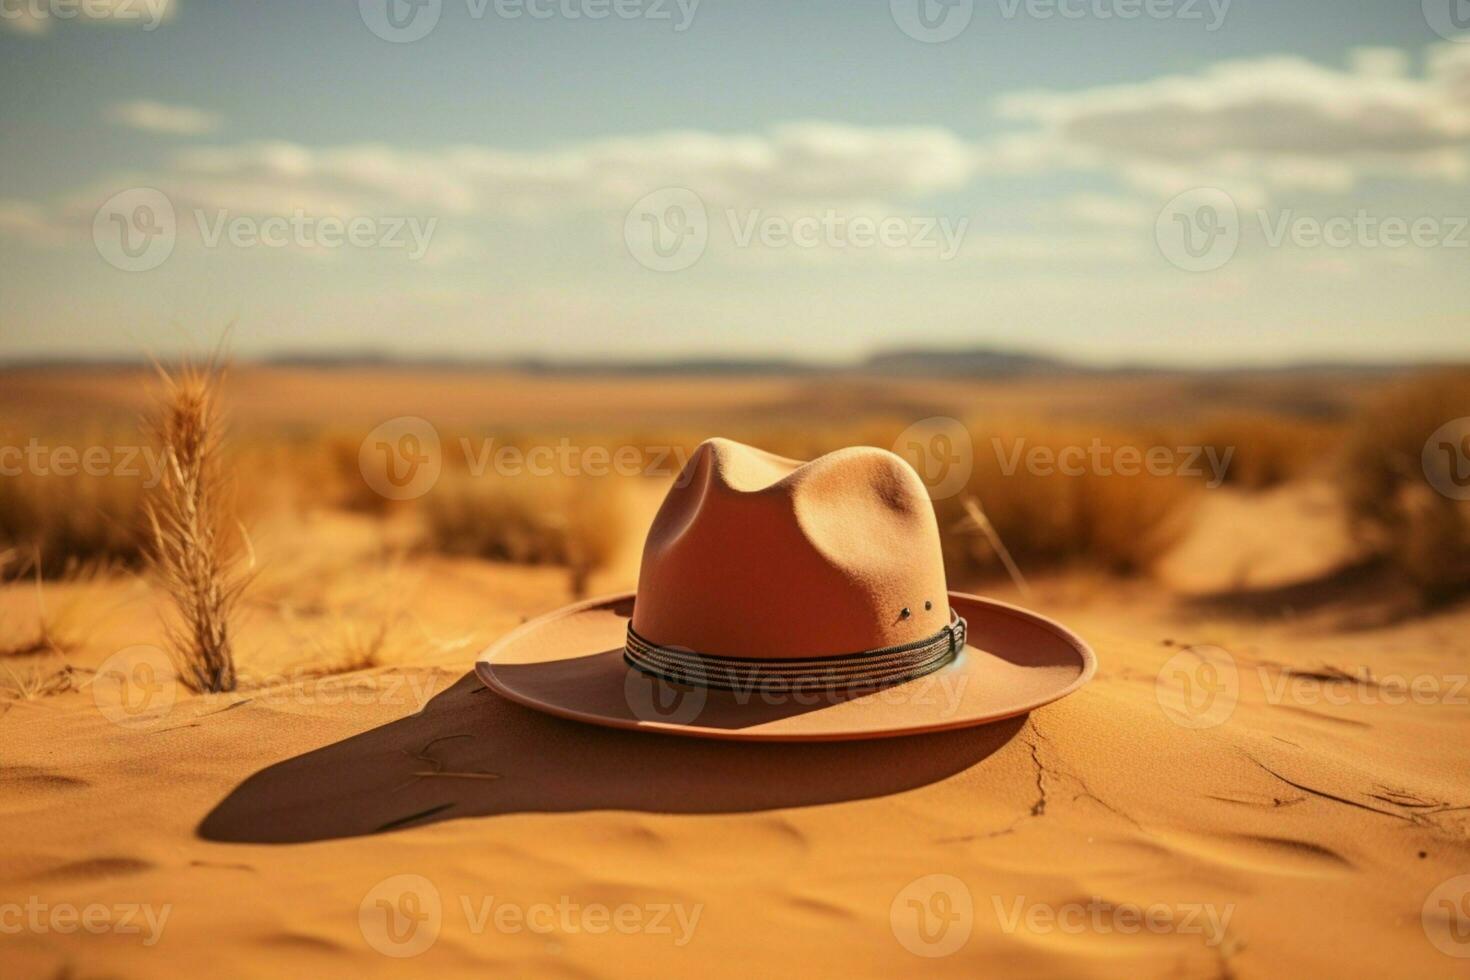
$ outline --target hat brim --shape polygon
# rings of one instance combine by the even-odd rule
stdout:
[[[608,727],[717,739],[763,741],[820,741],[877,738],[969,727],[1021,715],[1075,691],[1093,676],[1097,659],[1085,642],[1057,623],[1018,607],[961,593],[950,593],[950,603],[967,621],[967,646],[955,660],[934,673],[874,691],[768,690],[725,691],[677,685],[650,677],[623,662],[623,644],[635,597],[629,593],[580,602],[525,623],[480,653],[475,670],[485,685],[508,700],[557,716]]]

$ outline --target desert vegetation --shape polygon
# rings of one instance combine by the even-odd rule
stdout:
[[[1334,379],[1289,386],[1265,381],[1255,407],[1238,384],[1202,392],[1196,405],[1186,385],[1119,384],[1085,403],[1027,388],[939,387],[927,404],[918,388],[878,397],[871,383],[801,381],[783,393],[771,384],[718,380],[680,389],[697,410],[657,422],[640,403],[660,386],[627,380],[626,393],[598,394],[608,405],[634,404],[571,429],[554,424],[555,404],[544,403],[545,424],[499,428],[487,418],[443,424],[444,471],[431,491],[413,500],[389,501],[363,476],[358,449],[371,424],[265,417],[237,383],[210,366],[178,365],[159,383],[162,399],[141,436],[118,410],[129,390],[113,386],[96,428],[79,433],[56,421],[8,420],[0,445],[147,446],[166,462],[155,473],[20,472],[0,478],[0,573],[15,595],[42,588],[37,615],[0,607],[0,654],[43,656],[72,647],[107,604],[76,596],[118,576],[158,582],[171,598],[173,642],[191,687],[226,689],[241,672],[232,662],[239,634],[230,627],[239,607],[285,618],[301,655],[349,671],[394,660],[393,649],[435,642],[389,600],[361,597],[311,599],[323,582],[350,580],[364,560],[388,568],[422,555],[472,559],[563,572],[569,595],[585,594],[600,571],[634,551],[647,507],[698,442],[715,432],[801,459],[854,443],[890,447],[913,419],[937,414],[959,418],[974,437],[972,468],[963,489],[936,502],[952,577],[968,581],[1006,574],[993,539],[1003,541],[1027,576],[1080,568],[1143,577],[1178,538],[1208,492],[1254,494],[1308,480],[1337,487],[1352,516],[1351,532],[1367,551],[1429,603],[1454,598],[1470,584],[1470,524],[1465,503],[1436,492],[1424,476],[1424,440],[1445,421],[1470,415],[1470,382],[1464,372],[1415,375],[1353,391]],[[528,447],[570,439],[578,447],[661,446],[669,452],[647,476],[510,474],[475,469],[452,447],[493,437],[497,446]],[[1197,446],[1230,463],[1222,472],[1187,475],[1038,472],[1007,457],[1018,446],[1051,454],[1096,442],[1142,453],[1155,446]],[[303,550],[301,522],[331,519],[363,539],[338,565]],[[722,383],[756,401],[748,408],[719,394]],[[403,408],[385,404],[357,414],[380,420]],[[982,510],[994,535],[976,533],[971,507]],[[505,413],[517,412],[521,396],[509,381]],[[230,439],[223,439],[223,402],[232,406]],[[260,577],[246,585],[253,544]],[[234,404],[256,407],[235,425]]]
[[[1467,474],[1460,472],[1467,447],[1427,445],[1432,435],[1449,421],[1470,417],[1470,371],[1447,371],[1413,379],[1369,401],[1354,420],[1340,459],[1341,481],[1359,534],[1432,603],[1452,598],[1470,589],[1470,500],[1457,499],[1441,491],[1466,485]]]
[[[220,364],[213,360],[202,365],[186,363],[172,373],[161,369],[162,390],[149,426],[159,458],[164,461],[161,479],[147,500],[146,511],[151,531],[149,554],[152,571],[172,600],[173,615],[168,618],[167,641],[184,684],[195,692],[233,691],[236,683],[231,620],[246,581],[238,547],[229,541],[232,519],[221,458],[223,434],[219,403]],[[237,525],[242,547],[246,531]]]

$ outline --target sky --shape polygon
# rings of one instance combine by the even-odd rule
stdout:
[[[1470,3],[1460,0],[410,0],[0,0],[0,359],[137,357],[210,347],[227,327],[236,356],[379,351],[408,358],[787,356],[844,362],[883,348],[989,346],[1039,351],[1090,361],[1219,366],[1311,360],[1466,359],[1470,346]]]

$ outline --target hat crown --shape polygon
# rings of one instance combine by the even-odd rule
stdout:
[[[699,445],[662,504],[646,539],[633,618],[634,629],[650,642],[717,656],[781,659],[839,655],[911,643],[935,635],[951,621],[937,522],[923,482],[902,457],[870,446],[842,449],[805,464],[720,438]]]

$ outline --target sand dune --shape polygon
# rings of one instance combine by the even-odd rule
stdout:
[[[205,699],[177,694],[166,713],[113,723],[93,688],[12,706],[0,720],[0,811],[15,843],[0,859],[6,902],[168,911],[155,936],[140,910],[138,933],[26,930],[5,938],[7,975],[252,974],[269,965],[301,974],[374,976],[403,966],[390,952],[418,951],[414,969],[547,976],[697,972],[875,975],[924,968],[948,975],[1255,976],[1320,972],[1346,964],[1380,976],[1455,976],[1464,963],[1439,949],[1456,935],[1430,894],[1470,866],[1470,691],[1447,689],[1470,661],[1464,611],[1370,632],[1306,635],[1291,625],[1183,620],[1149,593],[1063,578],[1042,583],[1036,604],[1089,637],[1102,659],[1099,677],[1081,693],[1020,719],[967,731],[867,743],[770,746],[710,743],[596,729],[536,714],[497,699],[468,674],[470,652],[435,652],[428,660]],[[493,631],[559,602],[549,576],[534,605],[491,566],[430,560],[419,587],[441,621],[481,621]],[[1208,662],[1233,669],[1215,702],[1191,700],[1173,683]],[[1435,698],[1397,697],[1393,674],[1447,679]],[[113,630],[135,632],[152,612],[136,603]],[[94,655],[112,648],[103,630]]]

